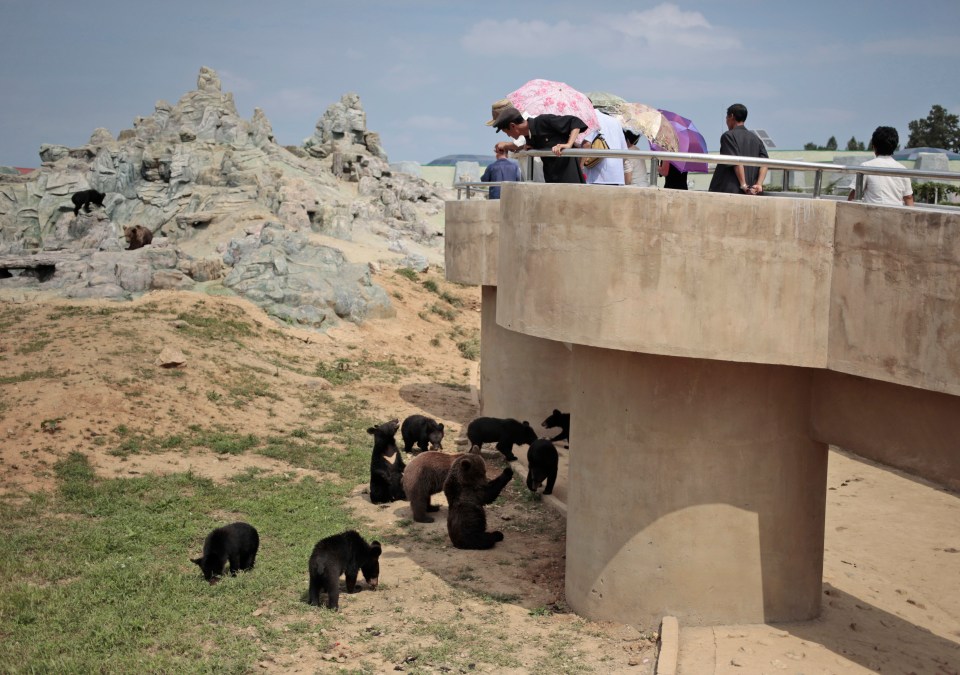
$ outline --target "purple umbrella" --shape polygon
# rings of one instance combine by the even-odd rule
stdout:
[[[679,143],[678,152],[701,153],[708,153],[707,144],[703,136],[697,129],[691,120],[671,111],[660,109],[664,117],[668,119],[676,131]],[[703,162],[683,161],[670,161],[682,172],[708,173],[707,163]],[[657,149],[663,149],[650,144]]]

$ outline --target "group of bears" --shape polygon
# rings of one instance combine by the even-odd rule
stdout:
[[[469,423],[465,434],[471,445],[468,453],[449,454],[441,452],[444,432],[443,424],[423,415],[410,415],[401,425],[397,418],[366,430],[374,437],[369,491],[371,502],[379,504],[408,499],[415,522],[429,523],[435,520],[427,514],[440,508],[430,502],[432,495],[443,492],[448,502],[447,530],[454,547],[465,549],[489,549],[504,538],[501,531],[487,532],[484,507],[494,501],[512,478],[514,472],[509,466],[495,479],[487,480],[485,463],[479,453],[483,443],[493,443],[508,462],[518,459],[513,452],[514,445],[529,445],[527,487],[535,493],[546,480],[545,494],[551,494],[556,481],[559,458],[553,441],[569,439],[569,414],[555,410],[543,423],[544,428],[560,428],[561,432],[552,439],[540,438],[528,422],[509,418],[478,417]],[[411,452],[415,444],[421,451],[406,466],[396,444],[395,435],[399,428],[404,442],[404,452]]]
[[[103,207],[106,194],[95,189],[89,189],[76,192],[72,195],[71,200],[74,206],[74,215],[78,217],[81,207],[85,213],[90,213],[90,204]],[[128,250],[135,250],[152,243],[153,233],[150,229],[142,225],[138,225],[131,227],[124,227],[124,236],[128,244]]]
[[[444,425],[422,415],[411,415],[401,424],[395,419],[367,429],[374,439],[371,467],[370,497],[373,504],[409,499],[416,522],[434,522],[427,514],[440,508],[430,503],[432,495],[442,491],[448,500],[447,529],[453,545],[462,549],[489,549],[505,538],[501,531],[487,532],[484,506],[494,501],[513,477],[513,470],[508,465],[495,480],[487,480],[485,462],[478,452],[483,443],[494,443],[508,461],[516,459],[512,451],[515,444],[529,445],[527,487],[535,492],[546,479],[545,494],[551,494],[556,478],[559,457],[552,441],[569,438],[569,415],[556,410],[542,424],[547,428],[560,427],[562,432],[552,439],[539,439],[527,421],[486,417],[477,418],[468,425],[467,437],[471,443],[471,452],[454,454],[441,453]],[[375,591],[379,580],[379,563],[382,547],[378,541],[367,542],[353,529],[321,539],[314,547],[308,562],[308,602],[312,605],[325,606],[335,610],[339,608],[339,577],[345,576],[347,593],[355,593],[358,574],[362,573],[369,587]],[[260,541],[257,529],[244,521],[213,529],[205,539],[201,558],[192,559],[210,584],[216,583],[228,563],[231,576],[254,567]],[[405,466],[395,440],[398,429],[402,435],[406,453],[416,446],[422,451]]]

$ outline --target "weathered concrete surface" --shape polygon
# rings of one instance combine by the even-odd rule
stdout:
[[[824,370],[815,371],[811,420],[811,432],[815,438],[859,455],[925,478],[955,490],[960,490],[960,399],[952,395]]]
[[[832,261],[832,226],[836,207],[835,202],[719,195],[667,190],[623,190],[616,187],[551,185],[526,183],[503,186],[499,257],[499,284],[498,323],[506,328],[534,336],[604,348],[670,355],[807,366],[823,366],[826,361],[829,307],[823,300],[829,296]]]
[[[810,369],[634,354],[575,345],[568,506],[566,597],[576,612],[591,618],[651,624],[667,613],[683,618],[684,624],[739,623],[809,619],[817,616],[820,607],[827,447],[809,438]]]
[[[497,286],[500,209],[499,200],[469,201],[448,201],[445,205],[445,265],[446,275],[449,280],[465,284]]]
[[[837,206],[835,258],[830,306],[830,328],[828,369],[960,396],[960,214],[924,210],[841,203]]]

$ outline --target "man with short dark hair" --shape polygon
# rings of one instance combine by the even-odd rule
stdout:
[[[727,110],[726,122],[728,130],[721,137],[720,154],[747,157],[768,157],[766,149],[760,138],[744,126],[748,113],[747,108],[742,104],[733,104]],[[766,167],[717,164],[709,188],[710,192],[720,192],[757,195],[763,192],[762,184],[767,172]]]
[[[496,160],[487,166],[483,174],[480,179],[483,182],[500,182],[509,181],[513,182],[521,180],[520,168],[516,162],[506,158],[506,151],[496,150]],[[500,199],[500,185],[489,187],[488,199]]]
[[[514,143],[505,141],[495,144],[494,152],[517,152],[528,149],[543,150],[550,150],[558,157],[554,158],[543,158],[543,173],[545,183],[584,183],[577,160],[571,157],[562,157],[562,150],[571,148],[579,135],[587,130],[587,126],[578,116],[543,114],[525,119],[515,107],[507,107],[499,113],[493,125],[497,131],[503,131],[514,140],[524,136],[527,145],[518,148]]]
[[[914,202],[911,181],[905,177],[865,174],[863,184],[864,190],[862,202],[873,204],[900,205],[912,206]],[[871,141],[876,157],[863,163],[862,166],[898,168],[906,168],[892,157],[899,144],[899,136],[895,128],[886,126],[878,126],[873,133]],[[848,201],[855,200],[855,189],[850,191]]]

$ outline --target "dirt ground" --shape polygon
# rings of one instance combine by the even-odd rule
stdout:
[[[364,399],[373,415],[384,420],[422,412],[447,424],[446,450],[456,451],[455,437],[476,413],[477,362],[463,358],[455,343],[479,330],[479,290],[448,285],[436,270],[413,282],[390,270],[374,277],[394,298],[397,318],[336,327],[324,334],[279,325],[250,304],[236,298],[194,293],[155,292],[129,303],[67,301],[19,295],[14,302],[0,294],[0,498],[12,500],[53,486],[52,464],[73,450],[83,451],[101,475],[113,477],[188,471],[220,480],[253,466],[272,472],[312,473],[256,454],[157,452],[119,457],[108,452],[119,441],[118,431],[169,435],[192,424],[223,427],[260,436],[326,421],[315,399],[323,394]],[[960,673],[960,501],[955,494],[836,451],[830,455],[823,617],[803,624],[701,628],[680,627],[680,673]],[[527,505],[514,498],[489,509],[490,524],[508,535],[492,552],[462,552],[448,545],[443,508],[434,524],[416,526],[416,546],[386,545],[383,561],[389,592],[350,595],[351,610],[330,652],[304,645],[297,653],[265,654],[258,667],[269,672],[321,672],[371,659],[371,626],[396,625],[399,606],[410,615],[467,618],[483,631],[490,605],[464,588],[502,598],[499,627],[532,646],[558,640],[576,644],[582,663],[598,672],[654,672],[656,627],[587,622],[566,610],[563,594],[565,526],[560,514],[533,523]],[[185,317],[202,309],[226,322],[243,319],[259,327],[256,334],[243,337],[243,349],[229,339],[198,340]],[[363,378],[335,386],[311,372],[318,361],[359,369],[371,361],[403,368],[394,378]],[[410,527],[407,503],[372,506],[359,485],[349,501],[356,513],[381,528]],[[438,297],[420,283],[431,278],[464,302],[452,320],[426,310]],[[225,397],[242,396],[260,383],[285,394],[242,407],[224,405]],[[186,364],[169,370],[155,363],[164,347],[181,351]],[[382,661],[382,672],[393,672],[397,663]],[[493,457],[491,471],[503,465]]]
[[[330,412],[317,399],[363,400],[367,412],[381,421],[417,413],[431,415],[446,424],[445,450],[457,451],[456,437],[477,412],[477,362],[463,357],[456,343],[476,336],[480,326],[479,290],[447,284],[436,270],[411,281],[390,269],[373,278],[392,295],[397,318],[337,326],[324,334],[280,325],[249,303],[233,297],[185,292],[152,292],[132,302],[70,301],[21,294],[0,300],[0,498],[13,501],[54,486],[53,465],[73,450],[85,453],[100,476],[111,477],[190,471],[219,481],[253,467],[276,473],[317,474],[255,453],[221,454],[203,450],[139,452],[120,458],[113,451],[122,440],[141,434],[160,437],[179,432],[193,424],[264,436],[305,426],[318,428]],[[271,672],[323,672],[377,661],[377,650],[366,648],[379,626],[405,627],[406,616],[463,618],[478,631],[488,631],[492,607],[485,597],[498,598],[497,629],[531,648],[517,659],[526,664],[550,644],[572,645],[581,665],[598,672],[653,672],[657,628],[586,622],[567,610],[563,591],[565,520],[545,507],[533,515],[529,504],[515,497],[488,508],[489,528],[504,530],[507,539],[491,551],[460,551],[449,545],[442,494],[433,499],[443,505],[433,525],[410,524],[411,513],[407,502],[375,507],[359,484],[347,504],[381,531],[404,527],[413,534],[414,544],[385,545],[381,566],[385,592],[361,593],[340,600],[350,606],[328,652],[307,644],[294,654],[265,653],[258,668]],[[214,315],[225,325],[240,321],[257,326],[256,333],[242,336],[242,346],[230,339],[198,339],[194,316]],[[318,361],[363,374],[370,363],[380,364],[377,375],[335,385],[312,372]],[[430,279],[461,301],[454,318],[429,311],[439,294],[422,286]],[[166,369],[156,362],[164,350],[180,351],[184,365]],[[258,390],[269,393],[240,408],[228,402]],[[488,472],[500,472],[503,461],[488,454]],[[377,672],[394,672],[398,663],[382,661]]]

